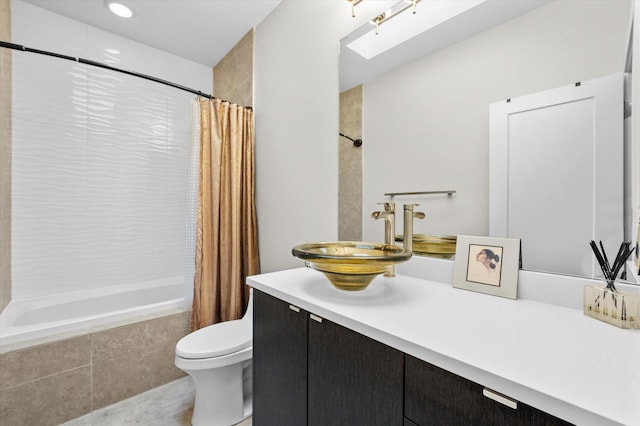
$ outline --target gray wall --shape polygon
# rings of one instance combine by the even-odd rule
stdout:
[[[256,167],[257,201],[262,272],[266,272],[303,266],[302,262],[291,256],[291,247],[309,241],[336,240],[338,229],[338,134],[339,116],[338,77],[338,56],[339,40],[394,2],[364,2],[359,5],[356,18],[352,18],[349,4],[343,0],[311,1],[284,0],[256,29],[254,44],[255,51],[254,102],[256,113]]]
[[[488,235],[489,115],[489,103],[570,84],[624,70],[630,15],[630,2],[623,0],[560,0],[549,4],[416,62],[365,85],[363,98],[364,178],[363,215],[373,211],[385,192],[453,189],[459,192],[450,200],[446,196],[406,197],[404,202],[417,202],[427,215],[426,220],[415,221],[414,233]],[[383,234],[381,225],[364,218],[364,240],[381,240]],[[402,230],[400,221],[396,230]]]

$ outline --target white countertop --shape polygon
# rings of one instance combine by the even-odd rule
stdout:
[[[307,268],[300,268],[248,277],[247,282],[252,287],[430,363],[549,413],[580,425],[598,425],[617,424],[640,426],[640,330],[624,330],[586,316],[579,310],[527,300],[513,300],[457,289],[450,285],[401,275],[392,278],[378,277],[364,291],[348,292],[336,290],[320,272]]]

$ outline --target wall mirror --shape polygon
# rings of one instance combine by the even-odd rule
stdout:
[[[383,38],[391,34],[395,26],[403,26],[399,16],[415,17],[429,12],[434,5],[451,2],[422,0],[415,6],[415,15],[410,9],[379,25],[367,24],[340,40],[340,90],[343,94],[355,89],[362,90],[362,170],[353,168],[345,173],[360,173],[362,177],[362,240],[377,241],[382,238],[383,226],[370,218],[370,213],[380,207],[377,203],[390,200],[385,193],[422,191],[455,190],[455,195],[397,196],[393,198],[400,218],[403,203],[417,203],[426,216],[425,220],[414,222],[414,232],[422,234],[489,235],[490,153],[490,104],[616,73],[631,73],[630,46],[633,10],[631,1],[606,1],[540,0],[509,2],[496,0],[455,2],[466,5],[460,13],[433,24],[430,29],[376,55],[366,50],[356,53],[354,42],[363,36]],[[629,139],[630,119],[624,119],[625,134],[624,181],[625,191],[624,222],[624,240],[635,240],[637,215],[634,214],[636,183],[631,181],[638,166],[630,162],[630,152],[636,152]],[[543,266],[527,267],[527,255],[523,252],[523,268],[556,273],[567,273]],[[412,6],[410,2],[400,2],[388,11]],[[584,243],[585,257],[592,257],[587,239]],[[607,250],[615,255],[618,247],[608,246]],[[629,84],[625,84],[625,93],[631,94]]]

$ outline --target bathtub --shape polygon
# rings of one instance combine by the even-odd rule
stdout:
[[[169,279],[157,280],[129,285],[121,285],[105,289],[91,290],[58,295],[42,299],[12,300],[0,316],[0,353],[10,350],[17,344],[33,341],[53,340],[65,335],[74,335],[87,333],[119,325],[144,317],[151,317],[169,312],[179,312],[189,308],[184,297],[185,291],[182,276]]]

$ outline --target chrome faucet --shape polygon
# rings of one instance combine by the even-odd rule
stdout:
[[[420,204],[404,204],[404,213],[403,236],[403,247],[408,251],[412,252],[413,233],[413,218],[424,219],[426,215],[422,212],[413,212],[414,207]]]
[[[395,240],[395,203],[389,202],[383,203],[377,203],[384,206],[384,211],[376,211],[371,213],[371,217],[374,219],[384,219],[385,223],[385,244],[394,244]],[[387,268],[387,272],[383,276],[391,277],[395,276],[395,267],[392,265]]]

